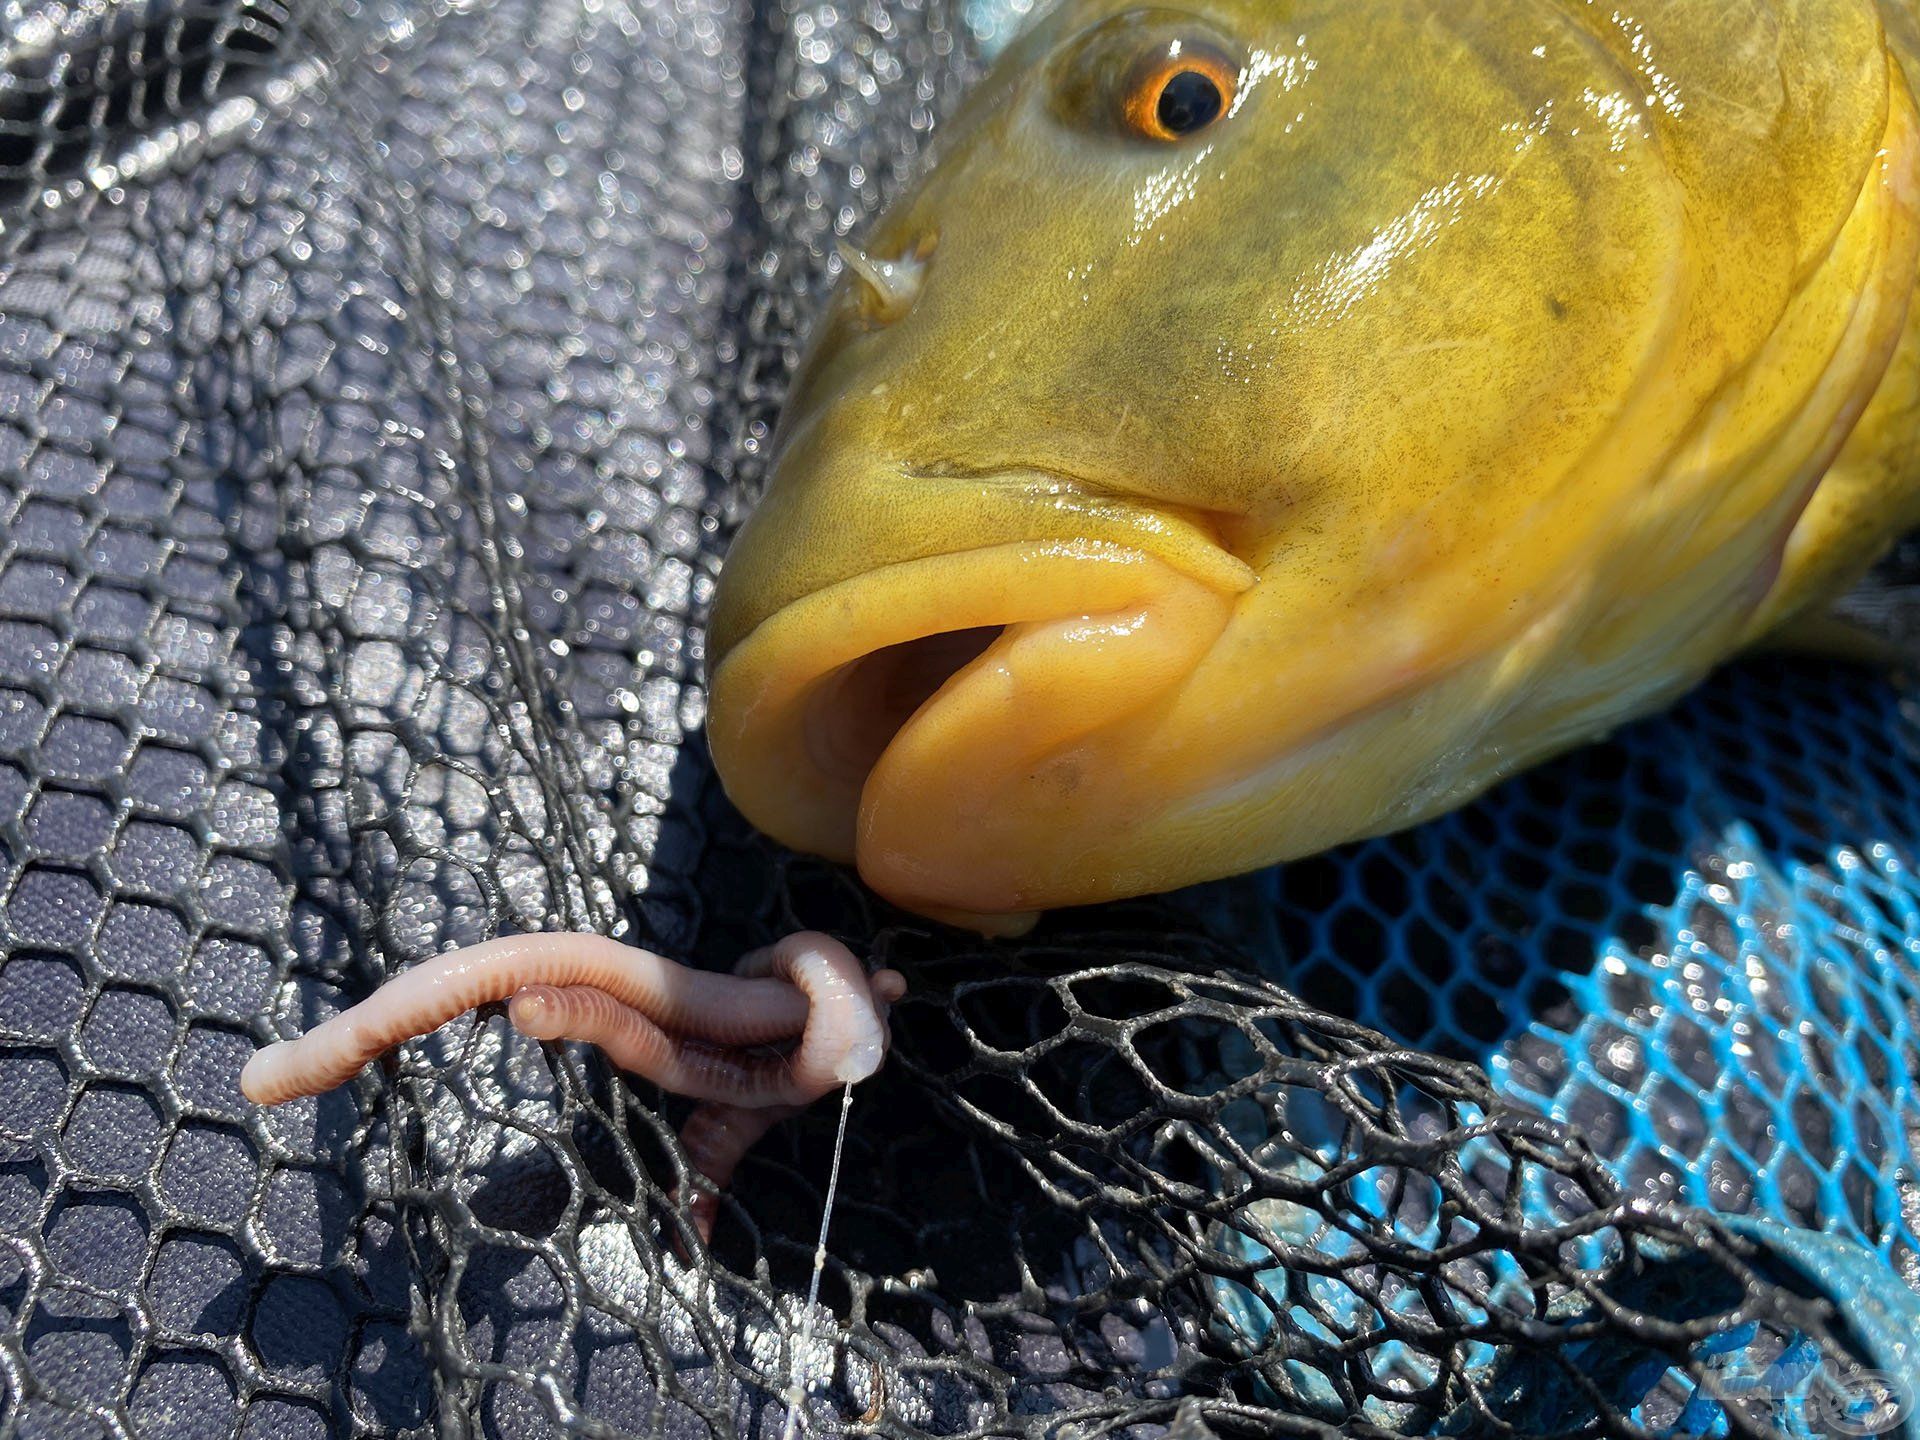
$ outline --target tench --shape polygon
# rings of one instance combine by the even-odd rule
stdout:
[[[782,419],[768,491],[725,564],[711,629],[711,745],[728,793],[751,820],[788,846],[854,863],[875,890],[914,911],[1012,931],[1034,913],[1218,878],[1412,824],[1467,801],[1507,775],[1667,703],[1738,650],[1819,628],[1824,607],[1920,516],[1920,341],[1909,303],[1920,268],[1913,0],[1183,0],[1174,7],[1062,0],[1005,52],[947,132],[939,160],[864,239],[815,335]]]

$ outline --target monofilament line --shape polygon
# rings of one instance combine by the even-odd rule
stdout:
[[[844,1087],[840,1115],[807,1298],[795,1347],[792,1374],[784,1400],[788,1406],[782,1440],[795,1440],[799,1425],[802,1405],[808,1386],[809,1349],[812,1335],[812,1323],[827,1255],[827,1238],[835,1203],[853,1093],[852,1082]]]

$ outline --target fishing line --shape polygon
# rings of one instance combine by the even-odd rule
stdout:
[[[807,1298],[797,1341],[792,1377],[784,1398],[788,1410],[781,1440],[796,1440],[802,1402],[809,1387],[810,1377],[807,1372],[814,1314],[827,1255],[827,1238],[835,1205],[853,1093],[853,1085],[850,1081],[843,1089],[842,1103]]]

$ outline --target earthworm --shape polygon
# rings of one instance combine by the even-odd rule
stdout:
[[[373,996],[295,1040],[268,1045],[248,1061],[239,1080],[245,1096],[268,1106],[334,1088],[374,1058],[482,1004],[510,1000],[509,1019],[523,1034],[542,1041],[569,1039],[595,1044],[617,1065],[700,1102],[682,1134],[689,1161],[718,1188],[726,1187],[744,1154],[773,1126],[830,1090],[871,1077],[885,1058],[888,1006],[905,992],[905,980],[892,969],[868,977],[851,952],[828,936],[806,931],[742,958],[732,975],[695,970],[599,935],[543,933],[502,938],[435,957],[382,986]],[[690,1217],[703,1239],[710,1236],[718,1208],[717,1193],[702,1190],[687,1201]],[[798,1036],[798,1045],[788,1054],[757,1048]]]
[[[664,1088],[696,1100],[754,1110],[772,1106],[804,1106],[836,1087],[868,1078],[882,1064],[887,1041],[883,1007],[904,992],[898,972],[883,971],[871,981],[849,950],[824,936],[804,932],[743,958],[732,977],[715,977],[742,988],[772,983],[803,998],[802,1023],[789,1025],[782,1034],[757,1036],[760,1042],[800,1035],[800,1044],[789,1054],[741,1050],[742,1042],[712,1043],[717,1024],[672,1031],[667,1022],[596,984],[532,984],[514,994],[508,1015],[522,1034],[544,1041],[571,1039],[596,1045],[618,1067],[647,1077]]]
[[[799,1049],[783,1061],[792,1100],[743,1101],[738,1096],[701,1104],[689,1117],[679,1137],[692,1165],[715,1184],[715,1191],[697,1191],[687,1202],[688,1213],[703,1240],[710,1239],[718,1211],[717,1190],[726,1189],[743,1156],[776,1124],[801,1112],[805,1106],[836,1087],[867,1077],[847,1072],[868,1066],[867,1046],[876,1038],[881,1050],[865,1073],[878,1069],[888,1038],[885,1022],[890,1005],[905,993],[905,980],[897,971],[883,969],[867,977],[842,947],[815,935],[799,935],[744,957],[734,969],[741,978],[775,975],[790,979],[813,1001],[812,1017],[823,1017],[829,1006],[845,1007],[816,1027],[822,1034],[815,1040],[812,1024]],[[827,1028],[842,1023],[872,1038],[849,1042]],[[847,997],[866,990],[865,1002]]]
[[[720,1102],[697,1106],[682,1128],[679,1139],[691,1165],[713,1183],[714,1189],[697,1189],[685,1199],[687,1214],[704,1242],[710,1240],[719,1209],[719,1191],[728,1188],[739,1162],[773,1126],[802,1112],[803,1106],[773,1106],[752,1109]]]
[[[849,951],[826,936],[803,932],[744,959],[733,976],[696,970],[594,934],[541,933],[502,938],[433,958],[405,972],[359,1004],[296,1040],[267,1045],[242,1070],[241,1089],[248,1098],[268,1106],[334,1088],[379,1055],[480,1005],[511,998],[510,1017],[522,1032],[543,1040],[571,1038],[604,1044],[615,1062],[690,1098],[748,1107],[804,1104],[827,1090],[872,1075],[884,1058],[886,1031],[881,1006],[905,989],[898,972],[884,971],[871,982]],[[792,1057],[751,1053],[750,1048],[800,1036]]]

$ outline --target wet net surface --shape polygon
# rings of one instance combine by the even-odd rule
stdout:
[[[834,247],[900,185],[980,61],[977,6],[640,0],[206,6],[150,3],[9,8],[0,86],[0,1430],[25,1436],[780,1435],[797,1361],[820,1381],[802,1408],[812,1433],[1094,1436],[1101,1433],[1735,1433],[1835,1429],[1835,1379],[1864,1351],[1846,1313],[1694,1205],[1829,1229],[1911,1283],[1920,776],[1905,701],[1884,679],[1814,666],[1736,670],[1679,711],[1416,833],[1201,894],[1051,921],[1028,943],[990,948],[876,909],[844,874],[769,850],[725,807],[701,749],[700,618]],[[591,927],[717,965],[799,923],[836,930],[910,975],[891,1065],[856,1097],[821,1307],[804,1310],[834,1108],[778,1131],[745,1166],[705,1252],[674,1205],[679,1107],[575,1051],[542,1052],[492,1017],[446,1030],[336,1094],[263,1114],[239,1099],[237,1071],[257,1044],[330,1015],[415,958],[504,929]],[[1771,1408],[1705,1393],[1728,1345],[1776,1375]]]

